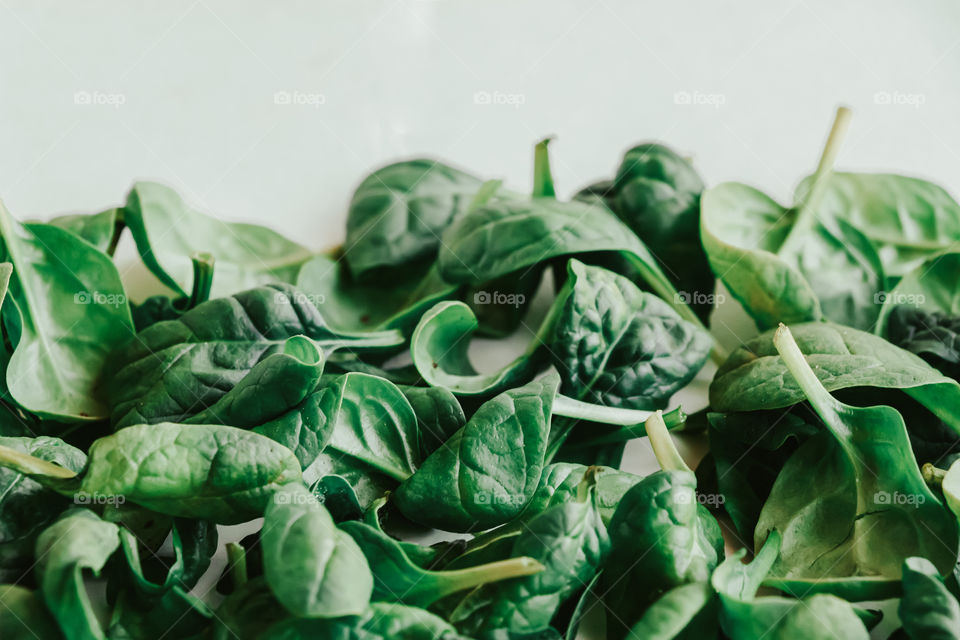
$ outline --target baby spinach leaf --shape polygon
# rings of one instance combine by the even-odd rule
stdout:
[[[936,312],[931,313],[905,306],[898,306],[891,312],[887,331],[890,341],[902,348],[919,356],[942,373],[956,380],[960,380],[960,313],[952,316]]]
[[[36,569],[43,598],[68,640],[106,639],[105,635],[97,619],[84,585],[83,576],[84,570],[98,574],[112,554],[119,546],[118,527],[111,523],[104,522],[91,511],[84,509],[78,509],[69,512],[41,533],[37,541],[36,553],[37,561]]]
[[[462,407],[454,394],[444,387],[420,387],[400,385],[400,389],[413,409],[417,419],[420,436],[421,453],[424,458],[444,444],[450,437],[466,423],[466,418]]]
[[[647,410],[664,408],[671,395],[690,381],[706,362],[712,343],[711,337],[700,327],[684,320],[662,300],[640,290],[626,278],[605,269],[585,265],[572,258],[568,264],[568,279],[555,304],[559,308],[552,326],[549,349],[562,380],[561,391],[569,396],[597,404]]]
[[[63,637],[49,611],[40,597],[32,591],[20,585],[0,585],[0,635],[6,640],[58,640]]]
[[[159,513],[182,517],[205,518],[219,523],[232,524],[252,519],[262,514],[272,492],[282,485],[300,481],[300,464],[288,449],[261,435],[232,427],[213,425],[187,425],[162,423],[124,428],[109,436],[97,440],[90,446],[86,467],[79,473],[6,447],[0,447],[0,466],[15,470],[45,486],[67,495],[99,500],[118,496]]]
[[[592,186],[577,195],[576,199],[588,201],[592,198],[598,199],[615,213],[654,253],[673,285],[690,299],[690,305],[705,323],[713,306],[711,296],[716,284],[700,241],[700,197],[705,186],[689,161],[667,147],[652,142],[635,146],[626,152],[613,180]]]
[[[287,285],[271,285],[206,302],[185,313],[177,320],[159,323],[148,328],[114,354],[111,361],[112,375],[107,381],[114,423],[119,426],[166,421],[180,421],[212,405],[249,373],[252,368],[267,357],[285,348],[289,338],[302,335],[314,341],[327,353],[340,348],[362,349],[395,346],[404,342],[399,332],[390,331],[360,334],[337,333],[329,328],[315,307],[298,291]]]
[[[440,618],[422,609],[393,603],[374,603],[361,615],[324,620],[288,619],[269,628],[264,636],[274,640],[393,640],[399,638],[406,640],[467,640],[456,633],[453,627]]]
[[[163,295],[151,296],[139,305],[131,302],[131,312],[135,328],[138,333],[147,327],[157,322],[176,319],[183,313],[208,300],[210,295],[214,273],[214,259],[209,253],[199,253],[191,256],[193,267],[192,289],[190,295],[173,298]]]
[[[543,344],[551,323],[547,320],[524,353],[498,371],[488,374],[478,373],[471,363],[469,356],[470,338],[478,327],[477,318],[468,305],[458,301],[445,301],[437,304],[422,317],[411,337],[411,353],[414,364],[425,381],[432,386],[444,387],[456,394],[466,396],[491,396],[528,381],[539,371],[545,362]]]
[[[297,278],[297,288],[309,295],[332,327],[349,331],[395,328],[409,333],[425,311],[440,301],[454,296],[461,287],[444,282],[434,264],[404,266],[405,277],[399,278],[391,277],[389,281],[375,282],[357,281],[349,272],[345,258],[336,259],[321,255],[304,264]]]
[[[935,566],[926,558],[912,557],[904,560],[902,573],[903,587],[903,594],[898,607],[898,614],[907,636],[912,639],[935,639],[950,640],[955,639],[960,628],[960,605],[954,595],[949,592]]]
[[[723,632],[733,640],[758,640],[766,638],[834,640],[867,639],[869,634],[852,606],[847,602],[832,595],[818,594],[799,600],[773,596],[756,597],[757,591],[776,560],[781,538],[775,529],[750,564],[744,564],[742,560],[746,552],[741,550],[724,560],[711,577],[711,583],[720,600],[720,622]]]
[[[261,635],[274,624],[287,619],[289,615],[269,588],[264,577],[260,576],[247,581],[228,596],[217,609],[211,634],[212,640],[253,640],[269,636]]]
[[[641,476],[609,467],[597,466],[589,466],[573,463],[560,462],[548,465],[544,470],[538,487],[521,516],[522,519],[528,519],[558,504],[564,504],[577,498],[579,488],[589,471],[595,482],[593,489],[595,506],[604,524],[608,525],[621,499],[630,488],[642,480]]]
[[[759,191],[738,183],[726,183],[705,191],[702,201],[701,235],[712,269],[763,330],[775,326],[779,321],[795,323],[825,318],[863,329],[872,329],[879,310],[874,297],[885,287],[883,268],[875,248],[861,231],[846,221],[822,215],[821,208],[833,179],[832,166],[849,123],[850,110],[840,107],[815,175],[798,187],[792,208],[783,207]]]
[[[890,326],[893,314],[898,310],[909,319],[915,315],[925,320],[929,315],[952,317],[960,315],[960,287],[956,275],[960,267],[960,253],[945,253],[928,259],[904,275],[892,290],[884,294],[883,305],[876,328],[877,333],[899,345],[900,340],[894,338],[894,333],[902,335],[906,327],[895,328]]]
[[[604,568],[601,593],[608,610],[607,621],[608,633],[611,638],[622,638],[647,608],[664,593],[683,584],[706,581],[723,556],[723,541],[718,523],[698,500],[696,494],[696,477],[682,460],[659,413],[647,420],[647,433],[661,469],[632,486],[623,496],[609,524],[611,551]]]
[[[372,172],[356,189],[348,210],[345,255],[353,273],[361,277],[376,270],[403,265],[420,258],[430,258],[438,249],[442,231],[465,212],[482,183],[480,179],[435,160],[422,158],[395,163]]]
[[[773,339],[782,361],[827,428],[803,444],[782,469],[760,514],[755,536],[758,550],[771,530],[782,532],[784,542],[770,573],[770,584],[800,595],[817,591],[836,592],[866,599],[872,594],[883,594],[895,589],[889,583],[899,580],[903,559],[912,555],[924,555],[945,571],[956,565],[957,522],[925,485],[910,449],[903,418],[894,409],[884,406],[861,408],[842,404],[830,395],[814,373],[787,327],[782,325]]]
[[[279,282],[293,283],[302,264],[313,256],[310,251],[265,227],[241,223],[227,223],[193,209],[172,189],[156,183],[138,182],[131,188],[124,210],[124,219],[132,234],[143,262],[163,284],[182,296],[187,296],[192,269],[190,257],[197,253],[209,253],[217,263],[217,272],[212,291],[212,297],[225,296],[260,285]]]
[[[125,223],[123,217],[123,209],[112,208],[95,214],[72,214],[59,216],[49,220],[47,224],[59,227],[68,231],[86,241],[107,255],[113,256]]]
[[[18,336],[6,372],[6,384],[12,396],[21,407],[43,417],[74,421],[89,421],[106,417],[107,410],[100,393],[98,382],[108,354],[132,335],[132,323],[119,275],[110,258],[88,243],[64,229],[45,224],[20,224],[0,205],[0,234],[3,240],[0,259],[14,265],[7,295],[10,302],[3,307],[4,324],[16,323]]]
[[[33,562],[33,554],[36,535],[70,505],[68,501],[17,471],[9,468],[0,468],[0,580],[7,582],[18,582],[28,571]],[[0,437],[0,445],[59,465],[74,472],[80,472],[87,458],[83,452],[57,438],[42,436],[33,438],[27,437]]]
[[[718,604],[716,595],[709,582],[695,582],[678,586],[666,592],[647,609],[639,620],[631,628],[626,637],[630,640],[702,640],[718,638]]]
[[[866,387],[880,389],[901,389],[960,433],[960,384],[942,375],[918,357],[874,335],[839,325],[827,323],[806,323],[793,326],[792,331],[799,347],[827,391]],[[710,387],[710,403],[714,410],[724,412],[783,408],[802,402],[805,396],[775,348],[773,331],[769,331],[749,341],[732,353],[730,357],[718,370]]]
[[[451,531],[486,529],[505,523],[521,512],[538,485],[543,466],[550,425],[551,406],[560,380],[555,374],[503,393],[483,404],[465,425],[442,447],[429,456],[412,476],[401,484],[394,496],[396,505],[405,516],[414,522]]]
[[[610,542],[596,503],[592,476],[588,476],[580,485],[578,499],[554,506],[532,518],[513,543],[511,556],[530,556],[543,565],[543,571],[527,576],[489,585],[483,588],[490,591],[491,604],[456,626],[474,636],[476,631],[489,632],[500,629],[515,633],[533,633],[547,628],[562,603],[591,581],[603,564],[610,547]]]
[[[545,570],[540,563],[530,557],[517,557],[462,569],[443,571],[428,570],[415,563],[408,555],[409,547],[390,537],[381,530],[363,522],[349,521],[341,525],[342,530],[352,537],[366,557],[374,578],[373,600],[395,602],[423,607],[427,607],[442,598],[454,593],[475,588],[479,585],[533,574]]]
[[[299,484],[290,484],[274,494],[267,506],[262,534],[264,572],[267,582],[281,604],[294,616],[310,618],[328,618],[362,614],[368,606],[374,582],[367,561],[359,548],[351,537],[338,529],[327,511],[306,488]]]

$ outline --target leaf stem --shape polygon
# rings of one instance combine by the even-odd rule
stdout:
[[[432,585],[423,585],[432,590],[437,589],[445,595],[473,588],[482,584],[531,575],[543,571],[545,567],[533,558],[524,556],[457,570],[435,572],[436,584]]]
[[[246,550],[239,544],[232,542],[226,544],[227,562],[227,567],[230,574],[232,585],[235,591],[239,589],[248,581],[248,575],[246,559]]]
[[[656,458],[661,468],[665,471],[691,471],[680,455],[664,422],[661,411],[656,411],[646,422],[646,431]]]
[[[632,437],[641,437],[646,435],[644,424],[655,412],[649,411],[606,406],[584,402],[558,393],[553,404],[553,414],[565,417],[628,427]],[[686,420],[686,415],[680,406],[662,415],[664,420],[669,426],[675,427],[684,424]]]
[[[922,476],[926,484],[931,487],[941,487],[944,479],[947,474],[947,471],[936,467],[930,463],[925,463],[921,469]]]
[[[535,198],[556,198],[552,174],[550,166],[548,145],[552,138],[548,137],[539,142],[535,148],[533,186],[532,196]]]
[[[76,473],[70,470],[42,459],[21,452],[5,446],[0,446],[0,466],[12,469],[18,472],[31,477],[38,476],[60,479],[70,479],[76,477]]]

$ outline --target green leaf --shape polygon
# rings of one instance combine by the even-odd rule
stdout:
[[[12,585],[0,585],[0,634],[6,640],[58,640],[63,637],[49,611],[39,595],[22,586]]]
[[[643,292],[626,278],[605,269],[585,265],[572,258],[568,263],[568,279],[555,304],[558,308],[553,325],[549,351],[562,379],[561,390],[565,395],[597,404],[647,410],[664,408],[671,395],[691,381],[706,361],[712,344],[711,337],[701,327],[685,321],[668,305],[651,294]]]
[[[415,159],[388,165],[372,173],[357,187],[348,210],[345,254],[352,273],[362,277],[370,272],[403,265],[418,259],[435,256],[442,231],[454,220],[464,213],[482,184],[480,179],[435,160],[427,159]]]
[[[903,559],[915,554],[929,558],[944,571],[954,568],[957,555],[957,522],[926,486],[911,451],[904,422],[897,410],[884,406],[862,408],[845,405],[834,399],[819,381],[786,327],[781,325],[774,340],[785,366],[827,428],[801,446],[781,471],[761,512],[754,539],[758,550],[770,531],[780,531],[784,541],[769,577],[773,585],[800,595],[821,591],[863,595],[865,600],[872,590],[890,591],[884,584],[900,579]]]
[[[949,592],[935,566],[927,558],[917,557],[904,559],[903,570],[903,594],[898,607],[898,615],[908,637],[918,639],[955,640],[960,632],[960,605],[954,595]]]
[[[118,426],[166,421],[181,421],[215,403],[264,359],[285,349],[290,338],[304,336],[312,340],[328,354],[341,347],[359,350],[396,346],[403,343],[403,336],[393,331],[359,334],[338,333],[329,328],[315,307],[298,291],[287,285],[271,285],[206,302],[185,313],[177,320],[159,323],[148,328],[114,354],[111,361],[112,376],[106,382],[111,401],[113,422]]]
[[[197,253],[209,253],[216,262],[217,270],[211,296],[221,297],[260,285],[281,282],[292,283],[303,263],[313,257],[310,251],[265,227],[242,223],[227,223],[189,207],[176,192],[166,186],[149,182],[138,182],[131,189],[124,210],[125,221],[131,231],[142,259],[146,265],[163,284],[184,297],[188,295],[192,270],[190,257]]]
[[[422,609],[391,603],[374,603],[361,615],[328,620],[291,619],[270,627],[264,636],[274,640],[394,640],[400,638],[404,640],[465,640],[444,620]]]
[[[124,428],[109,436],[97,440],[90,446],[86,467],[78,473],[6,447],[0,447],[0,465],[23,473],[32,479],[63,494],[83,500],[102,502],[120,497],[157,512],[180,517],[204,518],[223,524],[233,524],[246,521],[262,515],[270,496],[278,487],[300,480],[300,464],[288,449],[261,435],[232,427],[213,425],[187,425],[162,423]]]
[[[108,354],[131,336],[133,329],[126,298],[117,270],[109,258],[87,242],[58,227],[41,224],[19,224],[0,204],[0,233],[3,239],[1,260],[13,263],[13,274],[9,282],[8,297],[13,304],[4,306],[5,323],[15,322],[20,333],[6,371],[6,382],[11,394],[20,406],[43,417],[74,421],[88,421],[106,417],[107,408],[101,397],[98,382]]]
[[[305,487],[293,483],[275,494],[266,509],[262,538],[265,574],[267,582],[281,604],[296,617],[327,618],[362,614],[368,606],[374,582],[366,558],[351,537],[338,529],[327,511]]]
[[[68,640],[106,639],[87,593],[83,578],[84,570],[98,575],[108,559],[119,546],[118,529],[116,525],[102,521],[91,510],[79,509],[67,513],[38,537],[36,550],[37,564],[36,568],[43,598]]]
[[[507,522],[520,513],[535,491],[544,465],[544,457],[549,431],[551,407],[559,381],[555,374],[503,393],[483,404],[465,425],[442,447],[429,456],[415,473],[401,484],[394,496],[396,505],[406,517],[418,523],[451,531],[486,529]]]
[[[716,595],[708,581],[684,584],[669,590],[650,606],[627,634],[627,640],[705,640],[718,637],[717,614],[718,605]]]
[[[960,433],[960,383],[945,377],[918,357],[869,333],[831,323],[807,323],[793,326],[792,331],[797,343],[826,390],[830,392],[851,388],[901,389]],[[774,346],[774,331],[769,331],[749,341],[732,353],[730,357],[718,370],[710,387],[710,405],[716,412],[749,411],[788,407],[803,401],[805,396]]]
[[[115,250],[125,224],[123,218],[123,210],[114,208],[94,214],[72,214],[55,217],[47,222],[47,224],[59,227],[68,231],[86,241],[105,254],[112,256]]]

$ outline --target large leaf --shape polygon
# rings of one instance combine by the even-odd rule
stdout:
[[[219,297],[264,284],[279,282],[293,283],[301,265],[312,257],[311,251],[265,227],[242,223],[227,223],[193,209],[171,188],[155,183],[138,181],[130,191],[124,211],[125,220],[132,233],[143,261],[163,284],[184,296],[189,295],[192,272],[191,256],[197,253],[210,253],[216,262],[216,275],[213,282],[212,297]]]
[[[101,397],[98,382],[108,354],[132,336],[133,328],[125,294],[116,268],[108,257],[88,243],[59,227],[41,224],[18,224],[0,204],[0,229],[3,239],[1,260],[13,263],[8,295],[13,305],[4,305],[5,324],[15,324],[19,335],[6,372],[6,383],[13,398],[26,409],[42,416],[74,421],[100,419],[107,415],[107,408]]]

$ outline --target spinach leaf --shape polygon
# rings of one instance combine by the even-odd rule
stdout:
[[[798,187],[793,208],[783,207],[759,191],[738,183],[724,183],[703,193],[701,228],[703,244],[713,270],[763,330],[772,327],[779,321],[794,323],[825,318],[863,329],[871,329],[880,310],[874,298],[885,286],[883,268],[875,247],[861,231],[847,221],[824,216],[820,210],[833,182],[832,165],[849,124],[850,111],[840,107],[815,175]]]
[[[362,334],[340,334],[328,328],[316,308],[299,292],[287,285],[271,285],[206,302],[185,313],[177,320],[159,323],[148,328],[114,354],[111,363],[112,375],[106,382],[111,402],[113,422],[118,426],[167,421],[181,421],[215,403],[264,359],[286,348],[289,338],[301,335],[314,340],[326,353],[341,348],[361,349],[394,346],[403,342],[403,336],[393,331]]]
[[[793,326],[792,331],[798,345],[827,391],[832,392],[850,388],[901,389],[960,433],[960,384],[942,375],[918,357],[874,335],[844,326],[827,323],[806,323]],[[728,360],[718,370],[710,387],[710,405],[714,410],[724,412],[783,408],[802,402],[806,396],[786,367],[774,344],[775,331],[769,331],[749,341],[733,352]]]
[[[20,224],[0,205],[0,234],[3,240],[0,259],[14,266],[7,294],[9,302],[3,306],[4,325],[15,325],[17,337],[6,371],[6,386],[18,405],[42,417],[74,421],[89,421],[106,417],[107,411],[98,384],[108,353],[128,339],[133,331],[124,291],[116,268],[108,257],[87,242],[59,227],[41,224]]]
[[[398,280],[392,276],[388,282],[375,282],[357,281],[350,273],[344,257],[336,259],[320,255],[305,263],[297,278],[297,288],[309,295],[332,327],[349,331],[395,328],[409,333],[425,311],[440,301],[454,296],[461,287],[444,282],[435,265],[408,265],[403,269],[410,274]]]
[[[629,489],[642,480],[641,476],[609,467],[599,466],[589,466],[573,463],[560,462],[548,465],[544,470],[538,487],[529,502],[521,517],[526,520],[556,505],[576,500],[580,486],[589,473],[593,477],[595,484],[593,488],[595,506],[604,524],[608,525],[620,501]]]
[[[363,517],[364,511],[353,488],[345,477],[337,475],[325,475],[311,486],[311,492],[325,508],[329,511],[335,522],[339,523],[349,520],[358,520]]]
[[[217,609],[211,636],[212,640],[251,640],[268,637],[263,635],[272,625],[287,619],[289,615],[271,591],[263,576],[252,579],[241,585],[225,599]]]
[[[705,186],[689,161],[667,147],[652,142],[635,146],[626,152],[613,180],[592,186],[578,193],[575,199],[587,201],[597,199],[613,211],[654,253],[673,285],[690,299],[690,304],[702,321],[706,323],[711,307],[715,282],[700,241],[700,197]]]
[[[352,537],[366,557],[374,578],[373,600],[394,602],[423,607],[427,607],[442,598],[454,593],[475,588],[479,585],[533,574],[543,571],[544,567],[532,558],[520,556],[496,562],[456,570],[436,571],[424,569],[409,557],[409,546],[391,538],[380,529],[363,522],[349,521],[341,524],[341,529]]]
[[[355,191],[348,210],[345,255],[353,273],[361,277],[387,268],[401,266],[417,259],[431,257],[437,251],[442,231],[465,212],[483,182],[478,178],[433,159],[415,159],[392,164],[377,170],[364,179]]]
[[[892,342],[899,344],[899,340],[893,338],[891,332],[894,328],[890,326],[892,314],[900,307],[906,307],[900,313],[907,312],[908,318],[912,315],[909,310],[924,317],[928,314],[941,314],[950,317],[960,314],[960,286],[955,275],[960,267],[960,253],[945,253],[931,258],[923,262],[903,276],[892,290],[884,294],[881,312],[876,329],[877,334],[890,338]]]
[[[41,598],[34,592],[20,585],[0,585],[0,634],[6,640],[58,640],[63,637]]]
[[[49,491],[33,480],[10,468],[0,468],[0,579],[4,582],[18,582],[27,574],[32,563],[36,535],[69,506],[69,502],[53,492]],[[84,453],[57,438],[42,436],[37,438],[23,437],[0,437],[0,445],[56,464],[75,472],[80,472],[87,458]]]
[[[147,327],[157,322],[176,319],[183,313],[208,300],[210,295],[214,273],[214,259],[209,253],[198,253],[191,256],[191,261],[193,265],[192,293],[188,296],[173,298],[163,295],[151,296],[139,305],[131,303],[131,313],[135,328],[138,333]]]
[[[37,540],[36,550],[38,579],[45,603],[57,620],[67,640],[82,639],[102,639],[106,637],[97,619],[84,585],[83,576],[84,570],[98,574],[112,554],[119,546],[118,527],[111,523],[104,522],[91,511],[84,509],[77,509],[69,512],[41,533]]]
[[[779,532],[774,530],[750,564],[742,563],[746,550],[741,550],[726,559],[711,576],[711,583],[720,600],[720,622],[723,632],[732,640],[758,640],[766,638],[834,640],[867,639],[869,634],[854,609],[848,602],[829,594],[818,594],[799,600],[773,596],[756,597],[757,591],[776,559],[781,539]]]
[[[908,637],[914,639],[934,639],[951,640],[956,638],[960,627],[960,605],[954,595],[949,592],[935,566],[926,558],[912,557],[904,560],[902,573],[903,587],[903,594],[898,607],[898,614]]]
[[[645,611],[642,616],[631,628],[626,637],[630,640],[703,640],[718,638],[718,604],[716,595],[708,581],[690,583],[678,586],[666,592]]]
[[[549,341],[549,350],[562,379],[561,392],[569,396],[597,404],[647,410],[664,408],[671,395],[691,381],[706,361],[711,347],[711,337],[701,327],[685,321],[666,303],[652,295],[641,291],[628,279],[602,268],[588,266],[572,258],[568,264],[568,279],[555,304],[558,308]]]
[[[770,584],[800,595],[821,591],[842,593],[862,599],[895,591],[895,580],[899,580],[903,558],[922,554],[946,571],[956,565],[957,522],[925,485],[910,449],[904,420],[896,410],[883,406],[860,408],[842,404],[830,395],[814,373],[787,327],[781,325],[773,341],[786,367],[827,428],[804,443],[783,467],[761,512],[754,539],[758,549],[773,529],[783,533],[783,544],[770,573]]]
[[[456,394],[464,396],[488,396],[495,395],[533,378],[545,363],[543,346],[552,321],[546,320],[526,351],[496,372],[488,374],[478,373],[471,363],[469,356],[470,338],[478,327],[477,318],[467,304],[457,301],[446,301],[436,305],[422,317],[411,337],[411,355],[418,372],[428,384],[446,388]]]
[[[107,255],[113,256],[125,225],[122,209],[113,208],[94,214],[72,214],[59,216],[49,220],[47,224],[59,227],[68,231],[86,241]]]
[[[898,306],[891,312],[887,331],[890,341],[902,348],[917,355],[944,374],[956,380],[960,380],[960,313],[952,316],[936,312],[932,313],[905,306]]]
[[[182,296],[187,296],[192,268],[190,257],[198,253],[209,253],[217,263],[217,274],[212,290],[212,297],[225,296],[260,285],[279,282],[293,283],[302,264],[313,256],[310,251],[265,227],[241,223],[227,223],[193,209],[172,189],[156,183],[138,182],[131,188],[124,210],[124,219],[132,234],[143,262],[163,284]]]
[[[511,556],[530,556],[541,564],[544,571],[483,587],[491,594],[474,596],[483,599],[489,598],[490,605],[473,612],[466,620],[456,623],[459,629],[471,635],[502,629],[514,633],[533,633],[547,628],[562,603],[591,581],[603,564],[610,547],[610,542],[600,515],[593,486],[594,479],[591,474],[581,483],[577,500],[552,507],[532,518],[514,541]]]
[[[7,447],[0,446],[0,466],[15,470],[40,483],[65,495],[100,501],[118,496],[159,513],[182,517],[203,518],[225,524],[239,523],[262,515],[272,492],[283,485],[300,480],[300,466],[296,458],[288,449],[261,435],[232,427],[213,425],[186,425],[163,423],[124,428],[109,436],[96,440],[89,449],[87,464],[79,473]]]
[[[264,572],[267,582],[279,601],[289,612],[298,617],[325,618],[362,614],[368,605],[374,583],[367,561],[360,549],[351,537],[338,529],[327,511],[306,488],[299,484],[291,484],[276,492],[267,506],[262,534]]]
[[[452,392],[442,387],[420,387],[400,385],[400,389],[413,409],[417,419],[420,437],[421,454],[424,458],[444,444],[454,433],[465,425],[466,419],[462,406]]]
[[[558,376],[553,374],[543,379],[503,393],[483,404],[465,425],[442,447],[429,456],[412,476],[401,484],[394,496],[396,505],[406,517],[417,523],[453,531],[485,529],[505,523],[520,513],[538,486],[543,467],[549,431],[551,409],[559,382]]]
[[[325,620],[289,619],[269,628],[263,637],[273,640],[393,640],[399,638],[406,640],[468,640],[456,634],[452,626],[440,618],[422,609],[393,603],[374,603],[361,615]]]
[[[723,540],[718,523],[698,500],[696,494],[696,477],[680,457],[660,415],[656,414],[646,422],[647,433],[661,470],[641,480],[624,494],[609,524],[611,551],[604,568],[601,593],[608,612],[607,619],[608,633],[611,638],[622,638],[647,608],[664,593],[683,584],[706,581],[723,556]]]

